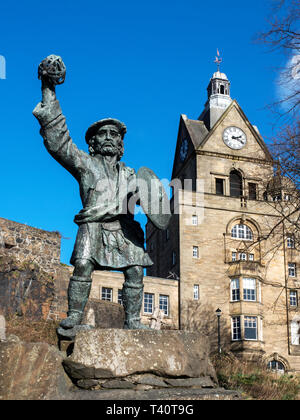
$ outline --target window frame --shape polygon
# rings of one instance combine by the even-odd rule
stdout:
[[[254,278],[244,277],[242,278],[243,288],[243,301],[250,302],[257,302],[257,280]],[[245,285],[246,284],[250,282],[248,281],[252,281],[254,283],[254,287],[246,288]]]
[[[169,295],[159,294],[159,309],[163,311],[166,317],[167,316],[168,318],[169,314]],[[163,302],[164,298],[166,298],[165,301],[164,300]],[[166,301],[166,305],[165,303]]]
[[[154,293],[146,292],[144,292],[144,296],[143,309],[144,314],[150,315],[153,314],[155,301],[155,297]],[[148,310],[148,306],[152,308],[151,312],[147,310],[146,311],[146,307]],[[148,298],[152,297],[151,298],[151,299]]]
[[[253,182],[249,182],[248,185],[248,199],[251,200],[257,200],[258,198],[258,184]]]
[[[232,170],[229,175],[229,176],[230,196],[236,198],[241,198],[243,195],[243,177],[239,170]]]
[[[198,216],[196,215],[192,215],[192,226],[198,226]]]
[[[234,239],[241,239],[246,240],[253,241],[253,232],[251,228],[247,225],[242,223],[238,224],[236,224],[232,227],[231,232],[231,238]]]
[[[231,335],[232,341],[242,341],[241,316],[234,316],[232,317],[231,318]]]
[[[220,196],[224,196],[225,194],[225,180],[224,178],[220,178],[216,177],[215,180],[215,194]],[[221,188],[222,192],[218,192],[218,185],[222,187]]]
[[[113,289],[108,287],[102,286],[101,289],[101,300],[105,301],[109,301],[112,302],[113,300]],[[110,294],[111,298],[110,299],[103,296],[107,296],[107,291],[110,291]]]
[[[230,289],[231,297],[230,295],[231,302],[237,302],[241,300],[240,297],[241,297],[240,292],[240,280],[239,278],[235,278],[230,280]],[[234,287],[235,286],[237,287]]]
[[[297,290],[290,290],[289,295],[289,302],[290,306],[294,308],[298,307],[298,295]],[[295,295],[292,295],[293,294]]]
[[[118,304],[123,305],[123,291],[122,289],[118,289]]]
[[[194,284],[193,291],[193,299],[197,301],[200,299],[200,293],[199,284]]]
[[[199,247],[197,246],[193,246],[192,255],[192,256],[194,259],[198,259],[199,257]]]
[[[288,276],[293,278],[297,277],[297,267],[296,263],[292,262],[288,262]]]
[[[295,249],[295,239],[293,235],[289,235],[288,237],[287,235],[287,248],[290,249]]]
[[[276,373],[283,374],[285,373],[285,367],[283,363],[279,360],[271,359],[267,364],[267,369],[271,371]],[[275,368],[273,367],[275,364]],[[283,366],[282,367],[282,368],[279,367]]]
[[[244,323],[244,340],[251,341],[258,341],[258,318],[259,317],[250,315],[252,316],[245,315],[243,325]],[[252,338],[246,337],[246,330],[250,332],[251,331],[255,331],[255,338]],[[254,328],[251,324],[251,327],[250,325],[246,327],[246,321],[252,324],[256,323],[255,324]],[[254,320],[256,321],[253,321]]]

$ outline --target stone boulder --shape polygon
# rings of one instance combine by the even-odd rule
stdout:
[[[64,396],[68,396],[72,385],[71,381],[62,368],[63,354],[54,347],[45,343],[28,343],[22,342],[17,336],[10,336],[6,341],[0,342],[0,400],[51,400],[60,399]]]
[[[164,330],[133,330],[111,329],[96,329],[87,331],[81,331],[77,334],[72,355],[64,360],[65,369],[73,380],[87,379],[91,380],[95,379],[124,378],[132,375],[149,373],[168,378],[190,378],[209,377],[216,383],[216,375],[209,358],[209,344],[206,337],[197,332]]]
[[[123,306],[116,303],[102,300],[92,299],[90,298],[87,303],[83,320],[83,324],[87,324],[95,326],[97,328],[113,328],[122,329],[124,324],[125,316]]]

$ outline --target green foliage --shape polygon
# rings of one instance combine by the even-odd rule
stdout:
[[[288,374],[283,375],[279,375],[267,370],[265,365],[261,363],[253,363],[242,361],[231,354],[225,354],[211,357],[215,367],[220,387],[240,391],[245,399],[268,400],[296,400],[300,399],[300,377]]]

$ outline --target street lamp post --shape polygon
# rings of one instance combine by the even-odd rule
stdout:
[[[216,311],[217,318],[218,324],[218,353],[221,354],[221,345],[220,328],[220,319],[222,312],[220,308],[219,307]]]

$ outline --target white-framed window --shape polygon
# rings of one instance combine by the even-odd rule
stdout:
[[[290,290],[289,296],[290,306],[296,307],[298,306],[298,302],[297,291],[295,290]]]
[[[254,254],[250,253],[241,252],[237,253],[235,250],[233,253],[232,251],[232,261],[254,261]]]
[[[288,263],[288,275],[291,277],[296,277],[296,263]]]
[[[238,256],[239,256],[239,260],[242,261],[247,261],[247,253],[239,253]]]
[[[284,374],[285,370],[283,363],[277,360],[272,360],[268,362],[267,367],[268,369],[272,371],[280,374]]]
[[[241,317],[239,316],[235,316],[237,317],[232,317],[232,340],[237,341],[237,340],[241,340]]]
[[[252,230],[246,225],[242,224],[238,224],[234,226],[231,231],[231,237],[234,238],[238,239],[251,240],[253,239],[253,235]]]
[[[122,289],[118,289],[118,302],[121,306],[123,303],[123,293]]]
[[[247,301],[256,301],[256,279],[250,278],[243,278],[243,299]]]
[[[295,241],[293,236],[288,236],[287,239],[287,248],[289,248],[294,249],[295,247]]]
[[[163,311],[166,316],[170,315],[169,314],[169,296],[167,295],[159,295],[159,309]]]
[[[247,340],[257,340],[257,317],[251,316],[244,316],[244,338]]]
[[[197,226],[198,224],[198,216],[196,215],[192,215],[192,224],[193,226]]]
[[[239,301],[240,299],[240,283],[238,278],[234,279],[232,279],[230,284],[231,288],[231,301]]]
[[[154,294],[145,292],[144,295],[144,313],[147,314],[151,314],[153,313],[154,303]]]
[[[232,340],[235,341],[244,339],[247,340],[258,340],[258,317],[254,316],[235,316],[231,318],[232,336]],[[261,327],[260,335],[262,338],[262,322],[260,322],[260,329]],[[242,323],[244,327],[243,332],[241,327]]]
[[[198,246],[193,246],[193,252],[192,254],[193,258],[199,258],[199,250]]]
[[[113,290],[112,288],[102,287],[101,295],[101,299],[107,301],[112,301],[113,297]]]
[[[199,292],[199,286],[198,284],[194,284],[193,292],[194,300],[199,300],[200,297]]]

